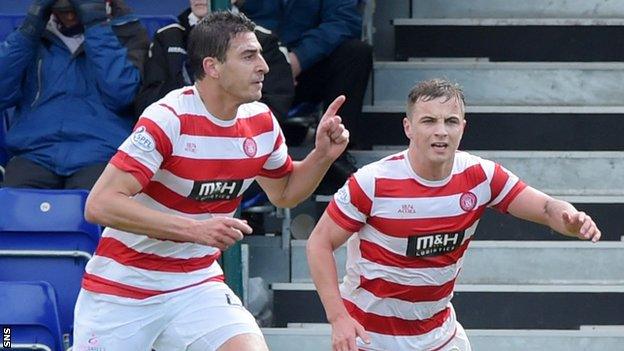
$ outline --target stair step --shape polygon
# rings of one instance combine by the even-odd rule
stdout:
[[[441,18],[407,18],[394,20],[395,48],[395,60],[404,60],[421,57],[486,58],[492,61],[584,61],[589,62],[620,61],[624,60],[624,53],[612,42],[621,42],[624,38],[624,19],[619,18]]]
[[[579,350],[590,351],[620,350],[624,344],[624,334],[621,329],[610,330],[500,330],[466,329],[473,350],[484,351],[515,351],[538,350],[561,351]],[[263,328],[262,330],[270,350],[275,351],[292,351],[293,345],[297,345],[297,351],[331,350],[331,330],[328,324],[320,327],[308,328]]]
[[[466,95],[467,105],[480,106],[531,106],[608,106],[621,107],[624,100],[624,92],[621,88],[621,83],[624,79],[624,63],[617,62],[607,63],[583,62],[486,62],[465,63],[461,62],[393,62],[383,61],[374,63],[373,93],[374,105],[404,105],[409,91],[417,82],[427,79],[445,77],[457,82],[463,86]]]
[[[577,329],[582,325],[617,325],[624,324],[621,312],[624,307],[624,286],[594,286],[580,285],[570,286],[540,285],[536,286],[458,285],[452,302],[457,312],[458,319],[466,329]],[[274,302],[274,325],[280,327],[285,326],[289,323],[326,323],[325,313],[312,284],[285,283],[287,284],[273,284]]]
[[[624,267],[624,242],[602,242],[594,244],[580,241],[552,242],[538,241],[472,241],[468,251],[464,257],[463,267],[458,279],[459,287],[466,290],[469,285],[481,290],[488,284],[499,284],[504,289],[509,289],[508,284],[523,284],[528,288],[537,288],[544,289],[548,286],[558,290],[563,285],[586,285],[591,288],[595,286],[624,285],[624,272],[616,267]],[[312,283],[305,250],[306,240],[292,240],[291,245],[291,282],[296,283]],[[342,245],[334,254],[338,271],[338,278],[345,276],[346,246]],[[496,285],[489,288],[495,289]]]
[[[411,0],[411,18],[418,18],[538,18],[619,18],[624,17],[624,2],[617,0],[551,0],[547,1],[539,0],[510,1],[490,0],[475,0],[467,1],[445,0]]]

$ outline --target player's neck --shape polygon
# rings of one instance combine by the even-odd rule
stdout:
[[[230,96],[224,93],[219,89],[215,88],[211,88],[208,83],[196,82],[195,86],[206,109],[212,116],[225,121],[234,119],[236,117],[238,109],[241,103],[233,100]]]
[[[451,175],[454,161],[446,162],[433,162],[418,154],[416,150],[410,149],[407,153],[409,163],[414,173],[425,180],[434,181],[444,180]]]

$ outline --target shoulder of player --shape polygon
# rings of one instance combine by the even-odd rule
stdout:
[[[273,115],[269,107],[265,104],[258,101],[249,103],[243,104],[238,108],[237,118],[242,118],[263,117],[269,119],[274,119]]]

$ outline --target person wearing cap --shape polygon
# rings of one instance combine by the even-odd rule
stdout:
[[[0,48],[0,110],[15,108],[6,139],[8,149],[12,156],[7,165],[3,186],[12,187],[76,189],[90,189],[119,145],[130,133],[134,120],[132,116],[131,103],[140,85],[142,63],[149,43],[146,31],[122,0],[107,1],[103,0],[34,0],[21,26],[8,36]]]

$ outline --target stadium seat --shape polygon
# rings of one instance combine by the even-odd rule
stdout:
[[[83,216],[86,199],[88,194],[87,190],[61,190],[0,188],[0,207],[2,214],[0,218],[0,249],[71,250],[78,250],[92,254],[99,241],[101,230],[99,226],[86,221]]]
[[[0,281],[40,280],[49,282],[54,288],[58,296],[59,315],[63,334],[70,334],[73,323],[73,312],[85,267],[99,241],[100,227],[85,221],[83,214],[87,192],[82,190],[48,190],[1,188],[0,194],[0,267],[12,267],[0,270]]]
[[[59,321],[55,291],[50,284],[42,281],[34,281],[10,282],[0,281],[0,326],[4,328],[10,328],[10,349],[25,350],[43,350],[60,351],[64,350]]]

